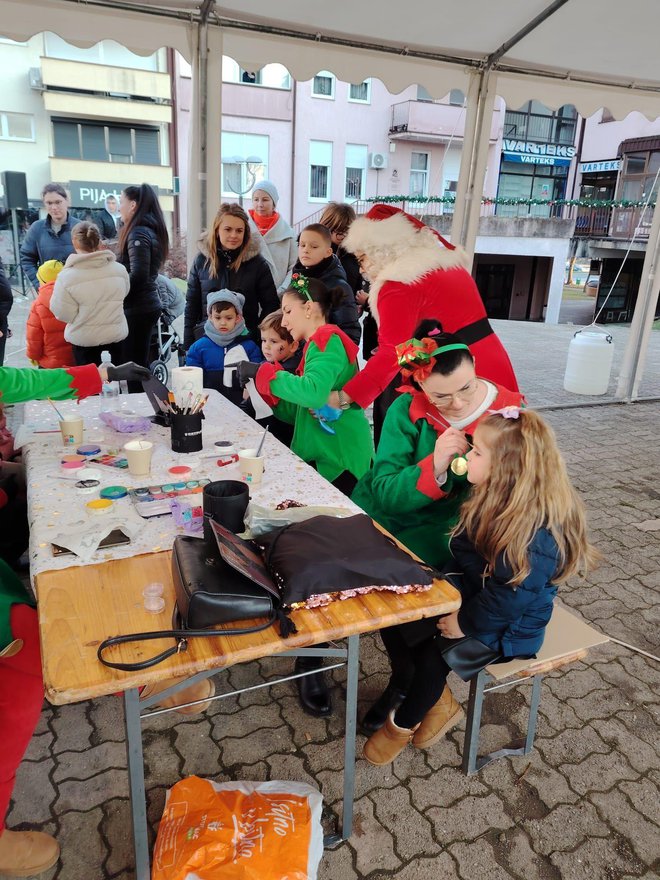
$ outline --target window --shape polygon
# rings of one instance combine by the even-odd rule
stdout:
[[[333,74],[327,71],[321,71],[313,78],[312,85],[312,96],[330,99],[334,99],[335,82],[335,78]]]
[[[359,145],[347,144],[345,156],[345,178],[344,195],[345,199],[363,199],[365,195],[366,174],[367,162],[367,151],[368,149],[366,145]]]
[[[160,144],[160,131],[156,128],[139,128],[115,125],[106,126],[84,122],[80,123],[62,120],[53,120],[53,144],[55,157],[118,163],[154,165],[161,165]]]
[[[352,102],[365,103],[370,103],[370,98],[371,80],[367,79],[361,83],[349,85],[349,95],[348,100]]]
[[[0,112],[0,139],[4,140],[21,141],[35,141],[34,122],[34,116],[27,114],[8,112]]]
[[[409,188],[411,195],[424,196],[428,196],[428,169],[429,157],[428,153],[418,152],[412,152],[411,157],[410,183]]]
[[[570,145],[574,145],[577,123],[577,113],[573,105],[564,105],[554,112],[537,101],[529,101],[518,111],[505,111],[504,137],[526,141]]]
[[[221,141],[222,163],[222,183],[221,187],[223,196],[232,199],[240,198],[251,193],[257,181],[267,179],[268,171],[269,137],[264,135],[229,132],[223,132]]]
[[[332,159],[332,143],[319,141],[310,141],[310,177],[309,196],[310,200],[328,201],[330,197],[331,169]]]

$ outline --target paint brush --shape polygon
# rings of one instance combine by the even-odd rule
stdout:
[[[55,405],[53,401],[49,396],[47,399],[57,414],[60,421],[65,421],[64,417]]]

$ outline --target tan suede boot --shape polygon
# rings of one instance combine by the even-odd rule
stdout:
[[[173,708],[198,700],[208,700],[215,695],[215,687],[212,679],[205,679],[188,687],[165,699],[152,708]],[[142,699],[154,696],[177,683],[180,679],[171,678],[145,686],[140,695]],[[209,701],[195,705],[175,710],[181,715],[192,716],[205,712],[211,704]]]
[[[412,740],[414,746],[418,748],[425,748],[431,746],[447,732],[460,722],[464,715],[463,711],[459,703],[455,700],[449,687],[445,686],[439,701],[428,711],[415,733]]]
[[[368,762],[374,765],[379,766],[391,763],[411,741],[417,726],[411,729],[398,727],[393,720],[395,709],[388,716],[384,725],[368,738],[364,746],[363,755]]]
[[[14,832],[5,829],[0,836],[0,874],[9,877],[33,877],[53,866],[58,860],[60,852],[59,845],[53,837],[45,833],[33,831]]]

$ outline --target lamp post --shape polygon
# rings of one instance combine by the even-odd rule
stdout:
[[[263,165],[263,161],[261,157],[254,155],[243,157],[234,155],[232,156],[223,156],[222,159],[223,166],[230,165],[234,165],[239,167],[240,181],[238,189],[232,184],[227,174],[223,173],[225,189],[229,189],[238,196],[239,205],[243,207],[243,196],[251,191],[256,181],[256,171],[257,167]],[[243,168],[245,168],[245,180],[246,186],[243,186]]]

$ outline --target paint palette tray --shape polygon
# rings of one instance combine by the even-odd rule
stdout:
[[[180,500],[184,499],[192,503],[201,501],[200,497],[204,487],[211,481],[208,479],[200,479],[134,488],[129,490],[129,496],[133,502],[137,513],[144,518],[167,515],[171,514],[170,501],[174,499]]]

